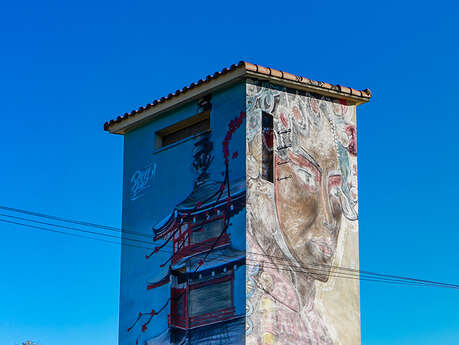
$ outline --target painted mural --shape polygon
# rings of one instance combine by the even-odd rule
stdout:
[[[222,113],[211,113],[212,124],[211,130],[154,155],[154,159],[143,158],[136,149],[135,144],[148,145],[147,136],[177,120],[181,120],[180,116],[165,118],[165,122],[153,123],[150,128],[131,135],[127,155],[133,159],[124,161],[128,166],[125,170],[125,213],[123,221],[125,227],[148,228],[152,238],[149,251],[123,247],[120,316],[120,345],[188,345],[245,344],[245,219],[246,192],[244,143],[245,131],[245,112],[240,110],[244,104],[244,89],[240,86],[233,90],[226,91],[221,97],[215,96],[213,103]],[[232,94],[238,94],[241,102],[230,103]],[[228,111],[236,108],[240,111]]]
[[[335,266],[358,268],[358,219],[355,105],[322,96],[278,87],[251,80],[247,85],[247,127],[246,150],[247,192],[247,296],[246,345],[290,345],[294,344],[325,345],[345,345],[360,344],[359,284],[357,280],[341,279],[336,277]]]

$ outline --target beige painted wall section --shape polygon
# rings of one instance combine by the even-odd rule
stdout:
[[[356,135],[355,106],[322,96],[289,90],[258,81],[247,83],[247,156],[247,304],[246,345],[286,345],[299,344],[322,345],[360,345],[360,301],[358,280],[339,277],[342,273],[336,266],[354,269],[358,269],[358,221]],[[263,165],[270,164],[266,160],[271,149],[274,156],[274,175],[273,182],[266,181],[261,174]],[[274,137],[271,141],[267,128],[263,129],[262,120],[263,112],[273,115],[274,127]]]

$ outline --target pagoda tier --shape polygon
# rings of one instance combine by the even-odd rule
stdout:
[[[229,234],[222,233],[225,221],[237,214],[245,207],[245,180],[232,182],[229,193],[227,186],[220,182],[216,182],[208,179],[201,183],[196,184],[192,192],[184,201],[177,205],[173,211],[159,223],[153,227],[155,241],[160,240],[164,240],[168,243],[172,239],[173,249],[172,265],[176,263],[180,260],[197,254],[202,253],[214,248],[218,248],[230,244]]]
[[[199,254],[192,257],[180,260],[177,264],[171,266],[171,313],[169,317],[169,325],[181,329],[191,329],[218,322],[229,320],[235,317],[234,296],[234,273],[237,268],[245,264],[245,253],[229,246],[206,253]]]
[[[173,211],[165,218],[153,227],[154,235],[155,233],[154,241],[165,238],[172,232],[177,229],[180,224],[186,223],[190,223],[194,226],[210,222],[214,219],[217,213],[226,212],[229,205],[230,213],[227,215],[230,217],[240,212],[245,206],[245,180],[236,181],[231,183],[230,192],[230,200],[228,200],[228,194],[227,185],[222,191],[223,182],[216,182],[208,180],[201,185],[193,190],[191,194],[183,201],[177,205]]]
[[[217,274],[233,270],[242,265],[245,265],[245,252],[235,249],[228,245],[222,248],[215,249],[210,253],[203,253],[187,258],[183,258],[178,262],[170,267],[167,273],[159,279],[150,281],[149,280],[147,289],[153,289],[168,284],[171,280],[172,276],[173,287],[177,286],[187,281],[199,281],[204,276],[210,276],[214,277]]]
[[[172,274],[178,274],[182,276],[186,275],[186,278],[196,279],[201,273],[204,274],[210,271],[221,269],[227,267],[232,267],[235,265],[240,265],[245,263],[245,252],[236,249],[228,245],[222,248],[215,249],[210,252],[202,253],[188,258],[184,258],[171,266]]]

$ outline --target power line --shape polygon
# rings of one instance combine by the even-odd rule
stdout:
[[[269,263],[246,259],[246,261],[252,261],[253,263],[246,263],[247,266],[254,267],[259,267],[261,263],[264,267],[280,271],[293,272],[310,275],[315,275],[323,273],[335,278],[357,279],[362,281],[366,281],[390,283],[419,286],[434,286],[458,289],[459,285],[440,283],[441,282],[424,281],[414,282],[406,281],[406,277],[401,277],[401,279],[385,278],[384,277],[378,278],[364,276],[356,274],[333,272],[326,270],[316,268],[296,267],[288,265],[276,263]],[[84,238],[96,240],[108,243],[112,243],[120,245],[146,249],[153,249],[147,247],[113,241],[82,235],[70,233],[38,226],[11,221],[0,219],[0,222],[8,223],[51,232]],[[208,256],[217,261],[226,262],[224,258],[225,256],[220,254],[213,255]]]
[[[352,275],[333,272],[326,270],[319,269],[313,268],[306,268],[303,270],[293,267],[280,268],[276,266],[266,265],[263,267],[269,268],[280,271],[293,272],[305,274],[310,275],[317,275],[321,273],[325,274],[330,277],[339,278],[352,279],[357,280],[378,282],[393,283],[405,285],[422,286],[442,287],[443,288],[459,289],[459,285],[452,284],[448,284],[437,282],[428,283],[408,281],[404,279],[385,278],[371,277],[359,275]],[[251,264],[245,264],[248,266],[259,266]]]
[[[383,274],[343,267],[330,265],[316,265],[316,266],[329,268],[329,270],[323,270],[301,266],[294,266],[290,264],[285,264],[274,261],[276,260],[288,262],[288,259],[276,256],[250,252],[245,253],[270,258],[271,258],[275,267],[265,266],[269,268],[275,268],[281,270],[310,274],[316,272],[320,272],[339,277],[350,277],[362,280],[368,276],[375,276],[380,279],[395,281],[405,281],[424,285],[428,284],[455,288],[459,287],[458,285],[433,281],[401,276]],[[97,240],[103,242],[150,250],[156,249],[155,248],[108,240],[61,231],[22,223],[4,220],[0,219],[3,222],[51,232],[58,233],[83,238]],[[2,216],[38,223],[91,234],[99,236],[105,236],[122,240],[134,241],[151,245],[151,243],[145,241],[115,236],[98,232],[69,227],[59,224],[54,224],[10,215],[0,214]],[[215,260],[226,257],[222,253],[208,256]],[[332,269],[346,271],[353,273],[336,272],[330,273]],[[61,221],[68,220],[66,218],[50,216],[45,218],[53,217]],[[78,224],[94,224],[92,223],[71,220]],[[24,213],[28,212],[33,214],[38,217],[38,213],[20,210]],[[169,250],[157,250],[165,253],[172,254]],[[246,261],[261,262],[245,258]],[[107,228],[99,224],[97,228]],[[18,209],[7,208],[11,210],[16,210]],[[7,207],[1,206],[4,210]],[[211,254],[212,249],[207,254]],[[223,258],[221,261],[225,261]]]
[[[98,235],[106,237],[114,238],[122,240],[127,240],[141,243],[152,244],[148,242],[141,240],[128,238],[126,237],[121,237],[116,235],[112,235],[99,232],[92,231],[78,228],[66,226],[58,224],[48,223],[50,222],[44,222],[27,218],[14,216],[1,213],[0,212],[0,216],[26,221],[39,224],[52,226],[66,229],[80,232]]]
[[[442,283],[433,281],[414,278],[387,274],[377,273],[369,271],[363,270],[354,269],[340,266],[323,264],[317,265],[317,266],[346,271],[348,271],[360,274],[368,275],[372,275],[381,277],[385,277],[397,279],[402,279],[425,283],[438,284],[450,285],[451,286],[458,287],[459,285],[455,284]],[[246,252],[253,255],[257,255],[271,258],[289,262],[288,259],[276,256],[251,252]],[[292,267],[298,267],[290,264],[283,264],[283,266]],[[300,265],[299,267],[305,269],[309,269]]]
[[[4,219],[0,219],[0,222],[11,224],[18,225],[29,228],[56,233],[67,235],[75,237],[89,239],[103,242],[107,243],[111,243],[128,247],[132,247],[149,250],[150,251],[155,249],[155,248],[138,245],[133,244],[114,241],[103,239],[98,238],[85,235],[76,234],[58,230],[54,229],[47,228],[13,221],[9,221]],[[229,258],[233,258],[223,254],[210,254],[209,257],[218,261],[225,262],[227,261],[223,259],[218,259],[224,257]],[[171,254],[171,252],[164,250],[158,250],[164,253]],[[73,229],[82,231],[81,229],[73,228]],[[60,225],[53,225],[60,228]],[[118,239],[123,240],[119,236]]]
[[[62,222],[66,222],[76,224],[107,230],[111,230],[113,231],[131,233],[151,238],[151,236],[142,233],[136,232],[131,232],[117,228],[109,226],[78,220],[55,216],[47,214],[41,213],[20,209],[0,205],[0,209],[26,214],[49,219],[57,220]],[[93,234],[99,234],[102,236],[128,240],[147,244],[148,245],[152,245],[151,242],[133,239],[105,234],[66,226],[58,224],[54,224],[25,218],[21,217],[11,216],[13,215],[0,214],[0,216],[3,216],[16,219],[29,221],[31,222],[78,231]],[[250,252],[247,251],[246,253],[255,255],[264,256],[277,259],[282,260],[288,261],[288,259],[274,256],[266,254],[262,254]],[[157,250],[163,252],[167,252],[172,255],[173,253],[169,251],[165,250]],[[145,248],[148,249],[156,249],[154,248]]]
[[[38,226],[27,224],[17,222],[13,221],[9,221],[4,219],[0,219],[0,223],[1,222],[18,225],[36,229],[50,232],[63,234],[75,237],[90,239],[94,240],[108,243],[112,243],[120,245],[126,245],[145,249],[145,247],[138,246],[130,244],[124,244],[119,242],[102,239],[78,234],[70,233],[53,229],[46,228]]]
[[[135,235],[151,238],[151,236],[143,233],[132,231],[125,229],[121,229],[116,227],[103,225],[84,221],[55,216],[47,214],[30,211],[21,209],[8,207],[9,206],[0,205],[0,209],[1,209],[18,213],[21,213],[37,217],[45,218],[63,222],[71,223],[85,226],[97,228],[110,231],[123,232]]]
[[[133,239],[107,234],[67,226],[45,222],[19,217],[3,214],[0,213],[0,217],[1,216],[7,217],[15,219],[28,221],[40,224],[48,225],[60,228],[91,234],[104,236],[112,238],[118,239],[122,242],[104,240],[96,238],[89,236],[80,235],[76,236],[76,234],[56,230],[42,227],[38,226],[33,226],[29,224],[22,223],[9,221],[1,219],[0,218],[0,222],[4,222],[41,230],[53,232],[63,234],[70,235],[78,237],[102,241],[107,243],[122,244],[123,246],[134,247],[143,249],[152,250],[172,255],[173,253],[168,250],[164,249],[158,249],[158,251],[156,247],[150,247],[138,245],[133,245],[129,243],[124,243],[121,241],[126,240],[133,241],[146,244],[147,245],[152,245],[152,243],[145,241]],[[223,254],[218,254],[219,257],[230,257]],[[217,257],[214,255],[210,255],[211,258],[215,259]]]

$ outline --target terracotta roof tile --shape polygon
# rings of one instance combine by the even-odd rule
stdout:
[[[267,75],[271,75],[271,70],[272,69],[261,66],[258,66],[257,71],[259,73],[265,74]]]
[[[251,70],[249,71],[257,72],[258,70],[258,66],[247,62],[244,62],[246,70]],[[241,63],[240,61],[239,66]]]
[[[300,83],[309,86],[317,87],[326,90],[332,90],[336,92],[336,96],[342,95],[344,97],[348,96],[361,98],[364,102],[373,96],[369,89],[367,89],[360,91],[340,85],[332,85],[328,83],[311,80],[307,78],[274,69],[242,61],[237,64],[233,64],[229,68],[225,68],[220,72],[216,71],[213,75],[209,75],[205,78],[175,91],[175,93],[171,93],[166,97],[162,97],[158,100],[155,100],[151,103],[141,107],[107,122],[104,125],[104,129],[108,131],[112,125],[116,124],[133,117],[142,112],[167,101],[203,84],[211,81],[223,75],[239,69],[244,69],[247,73],[247,77],[266,76]]]
[[[275,69],[271,69],[271,75],[278,78],[282,78],[283,74],[281,71]]]
[[[347,87],[341,85],[337,85],[340,91],[344,93],[350,93],[351,91],[351,89]]]
[[[285,72],[283,72],[283,74],[282,78],[285,79],[294,81],[298,81],[297,75],[296,77],[295,75]]]

